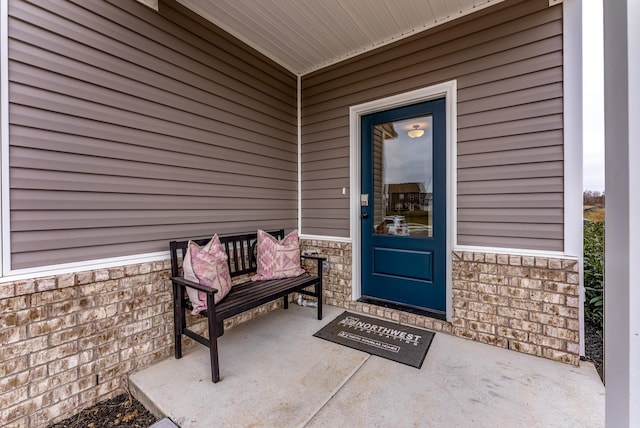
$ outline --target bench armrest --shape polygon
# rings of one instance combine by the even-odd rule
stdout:
[[[321,256],[307,255],[301,255],[301,258],[304,259],[313,259],[318,261],[322,261],[326,260],[326,257]]]
[[[199,290],[208,294],[214,294],[218,292],[218,290],[214,288],[184,279],[183,277],[171,277],[171,281],[175,284],[184,286]]]
[[[306,259],[315,260],[316,262],[317,271],[317,275],[320,279],[321,282],[322,280],[323,266],[323,263],[326,259],[327,258],[322,256],[308,255],[301,255],[301,259]]]

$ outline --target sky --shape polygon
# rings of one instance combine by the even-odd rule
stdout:
[[[397,138],[384,140],[384,178],[385,184],[392,183],[423,183],[427,192],[431,192],[432,162],[432,118],[429,116],[394,122],[394,128],[397,134]],[[421,137],[413,139],[407,136],[407,132],[412,129],[414,124],[425,130],[425,134]]]
[[[588,0],[583,2],[583,79],[583,175],[583,190],[604,191],[604,82],[603,59],[603,32],[602,25],[603,19],[602,0]]]

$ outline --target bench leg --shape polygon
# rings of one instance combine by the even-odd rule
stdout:
[[[323,295],[322,286],[322,282],[315,284],[315,290],[317,297],[318,301],[318,305],[317,307],[318,311],[317,316],[318,320],[322,320],[323,315],[322,314],[322,300]]]
[[[209,338],[210,361],[212,374],[212,381],[216,384],[220,379],[218,353],[217,339],[219,335],[218,332],[218,323],[216,323],[216,311],[213,294],[207,294],[207,312],[208,316],[207,318]]]
[[[317,271],[318,281],[315,285],[315,292],[318,302],[317,308],[318,310],[317,316],[318,320],[322,320],[322,315],[323,293],[323,260],[317,260]]]
[[[288,295],[285,295],[283,299],[283,305],[284,309],[288,309],[289,300],[288,299]]]
[[[212,372],[212,380],[215,384],[220,380],[219,365],[218,355],[217,342],[217,338],[212,338],[214,339],[210,339],[210,360]]]
[[[224,324],[222,321],[217,323],[217,337],[220,337],[224,335]]]
[[[183,289],[180,285],[173,284],[174,308],[174,342],[175,358],[179,360],[182,356],[182,344],[181,337],[185,320],[185,316],[184,309],[182,305],[183,297]]]

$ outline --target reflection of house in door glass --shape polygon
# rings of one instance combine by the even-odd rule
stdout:
[[[373,196],[375,224],[394,222],[407,222],[410,236],[432,237],[432,117],[426,116],[390,123],[376,125],[374,133],[373,168],[374,181]],[[408,133],[416,129],[424,130],[418,137],[413,137]],[[378,228],[380,234],[386,229]]]
[[[401,183],[399,184],[389,184],[385,185],[385,196],[388,195],[386,207],[387,212],[398,211],[428,211],[431,204],[432,194],[426,191],[424,183]]]

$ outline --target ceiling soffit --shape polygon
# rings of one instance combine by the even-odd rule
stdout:
[[[181,4],[249,45],[297,75],[303,75],[398,40],[499,3],[504,0],[259,0],[176,0]]]

